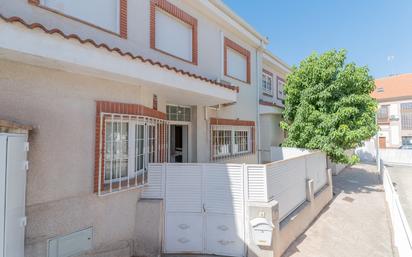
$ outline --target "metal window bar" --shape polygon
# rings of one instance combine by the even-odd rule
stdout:
[[[401,125],[402,129],[407,130],[412,130],[412,103],[402,103],[401,106]]]
[[[147,167],[149,163],[162,162],[168,161],[168,156],[169,148],[168,144],[169,140],[169,127],[166,121],[149,117],[137,115],[106,113],[101,113],[100,122],[99,161],[98,196],[143,186],[147,183]]]
[[[248,154],[252,153],[252,149],[253,139],[252,135],[254,127],[246,126],[238,126],[216,125],[210,125],[209,141],[210,143],[210,161],[219,161],[234,158],[239,156]]]

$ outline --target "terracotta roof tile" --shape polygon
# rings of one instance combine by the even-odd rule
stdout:
[[[158,67],[173,71],[177,73],[197,79],[222,87],[238,92],[239,92],[239,87],[225,84],[219,82],[215,80],[209,79],[200,75],[189,72],[160,62],[127,52],[122,51],[121,49],[116,47],[114,48],[110,47],[106,44],[102,43],[98,44],[94,40],[87,38],[88,39],[83,39],[76,34],[66,34],[58,28],[48,29],[40,23],[28,23],[21,18],[16,16],[10,17],[6,17],[0,14],[0,18],[6,22],[11,23],[19,23],[30,29],[40,29],[48,34],[57,34],[61,36],[66,39],[74,39],[83,44],[90,44],[97,48],[102,48],[110,52],[115,52],[122,56],[127,57],[138,60],[144,63],[149,63],[154,66],[158,66]]]
[[[408,98],[406,97],[412,98],[412,74],[404,74],[400,75],[392,76],[378,79],[375,80],[375,84],[376,86],[375,90],[371,94],[375,99],[380,100],[392,99],[403,98]]]

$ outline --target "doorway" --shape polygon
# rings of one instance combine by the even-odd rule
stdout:
[[[187,163],[188,161],[188,125],[170,125],[170,162],[173,163]]]
[[[386,148],[386,137],[379,137],[379,148],[383,149]]]

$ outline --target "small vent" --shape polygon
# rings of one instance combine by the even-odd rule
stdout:
[[[384,92],[384,88],[380,87],[378,89],[377,87],[377,92]]]

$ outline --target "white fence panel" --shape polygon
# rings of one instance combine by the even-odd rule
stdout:
[[[379,150],[380,159],[385,163],[390,164],[395,164],[412,166],[412,150],[408,149],[400,149],[384,148]],[[377,149],[374,140],[365,141],[363,146],[356,149],[355,151],[362,161],[371,162],[376,162],[376,153]]]
[[[164,196],[164,175],[165,173],[163,169],[164,168],[164,164],[149,164],[148,167],[148,182],[144,189],[142,193],[142,197],[145,198],[158,199],[162,199]]]
[[[276,199],[279,203],[279,213],[281,220],[288,215],[306,200],[306,182],[305,161],[305,157],[302,158],[296,158],[288,160],[276,162],[266,165],[267,178],[268,200]]]
[[[276,147],[274,146],[270,148],[271,161],[273,162],[276,161],[284,160],[296,157],[305,155],[309,153],[310,153],[310,151],[306,149],[297,148],[287,147]]]
[[[315,192],[317,192],[324,187],[327,183],[327,165],[326,156],[324,153],[320,152],[316,152],[305,156],[306,160],[307,179],[312,179],[314,182],[314,188]]]
[[[251,201],[255,201],[260,202],[258,201],[266,202],[268,198],[267,192],[266,173],[266,166],[264,165],[247,165],[246,171],[247,169],[248,187],[248,200]]]
[[[394,235],[394,242],[397,248],[400,257],[406,257],[412,256],[412,233],[399,200],[398,195],[396,191],[393,186],[392,181],[386,168],[383,165],[383,183],[385,190],[386,200],[388,205],[391,218]]]

